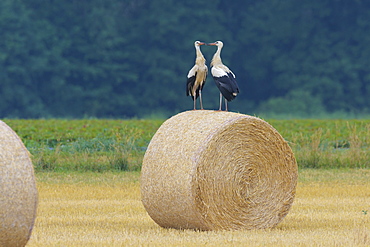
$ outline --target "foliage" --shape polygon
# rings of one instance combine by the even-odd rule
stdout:
[[[210,42],[223,39],[225,45],[222,55],[224,61],[236,74],[242,92],[230,106],[236,111],[252,114],[274,113],[307,116],[335,112],[370,113],[370,98],[369,46],[370,6],[368,2],[361,0],[350,2],[339,0],[287,1],[269,0],[254,1],[248,0],[200,2],[164,0],[153,1],[141,0],[42,1],[4,0],[0,4],[0,26],[2,33],[0,44],[0,78],[1,118],[81,117],[118,118],[145,117],[155,114],[167,116],[192,107],[191,99],[185,96],[186,74],[193,64],[195,55],[193,44],[195,40]],[[203,94],[206,109],[217,109],[218,93],[209,75]],[[209,65],[215,47],[203,46],[202,49]],[[289,105],[296,106],[292,110]]]
[[[21,138],[33,157],[33,161],[36,171],[57,171],[70,170],[87,171],[89,170],[102,172],[109,170],[139,170],[141,166],[141,161],[151,137],[162,122],[159,120],[152,120],[148,121],[140,120],[62,120],[53,119],[49,120],[6,120],[5,122],[13,128]]]
[[[277,120],[269,121],[289,143],[296,157],[299,167],[304,168],[370,168],[370,120]]]
[[[117,171],[140,170],[142,161],[146,148],[155,132],[163,122],[163,120],[61,120],[54,119],[48,120],[12,120],[8,119],[4,121],[17,132],[31,153],[36,171]],[[370,168],[370,120],[267,120],[286,139],[294,153],[300,168]]]

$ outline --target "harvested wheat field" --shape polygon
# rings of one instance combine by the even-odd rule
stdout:
[[[139,172],[110,173],[36,173],[39,193],[39,201],[38,214],[31,238],[26,246],[221,246],[370,246],[370,170],[304,170],[300,171],[295,200],[289,213],[280,224],[273,229],[264,230],[222,231],[201,231],[166,229],[159,226],[149,217],[141,202],[139,178]]]

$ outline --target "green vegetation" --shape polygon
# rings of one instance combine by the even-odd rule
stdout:
[[[370,41],[370,2],[363,0],[349,1],[297,0],[215,0],[211,1],[137,0],[92,0],[88,1],[2,0],[0,4],[0,67],[0,118],[130,118],[134,117],[145,118],[154,113],[166,117],[193,107],[191,98],[185,96],[186,75],[194,63],[195,55],[193,44],[195,40],[209,42],[224,40],[223,60],[236,74],[241,93],[230,106],[234,111],[250,114],[268,113],[313,118],[327,114],[350,114],[362,117],[370,114],[370,72],[369,67]],[[204,105],[206,109],[218,109],[218,91],[210,75],[203,92]],[[216,47],[203,46],[202,50],[209,64]]]
[[[21,138],[25,145],[32,155],[35,168],[36,171],[66,171],[70,170],[81,171],[99,171],[99,172],[111,170],[139,170],[141,166],[141,162],[147,146],[152,136],[163,121],[157,120],[61,120],[52,119],[54,120],[5,120],[6,123],[13,128]]]
[[[294,153],[300,168],[370,168],[370,120],[271,120],[270,122],[289,143]]]
[[[45,120],[12,120],[8,119],[4,121],[17,132],[32,155],[35,171],[131,171],[140,170],[143,156],[147,146],[155,132],[163,122],[163,120]],[[300,168],[370,168],[370,120],[266,120],[286,139],[293,150]]]

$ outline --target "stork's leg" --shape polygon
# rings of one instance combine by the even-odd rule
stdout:
[[[223,110],[222,109],[222,94],[220,91],[220,102],[219,111]]]
[[[203,109],[202,98],[201,91],[200,89],[199,91],[200,105],[202,111]]]
[[[194,106],[193,110],[196,110],[196,97],[193,97]]]
[[[225,111],[228,111],[228,103],[226,97],[225,100]]]

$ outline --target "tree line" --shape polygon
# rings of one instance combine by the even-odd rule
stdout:
[[[221,54],[224,62],[236,75],[241,93],[230,105],[231,110],[249,114],[273,113],[307,116],[337,112],[370,113],[370,107],[370,32],[370,5],[367,1],[323,0],[282,1],[276,0],[194,1],[150,0],[69,0],[65,1],[45,0],[2,0],[0,4],[0,28],[2,35],[0,42],[0,117],[18,118],[65,117],[72,118],[91,117],[128,118],[135,117],[168,116],[181,111],[192,109],[192,99],[186,96],[186,76],[195,59],[194,40],[213,42],[220,39],[225,43]],[[209,73],[203,93],[205,109],[218,109],[218,92]],[[216,47],[201,46],[202,50],[209,64]]]

